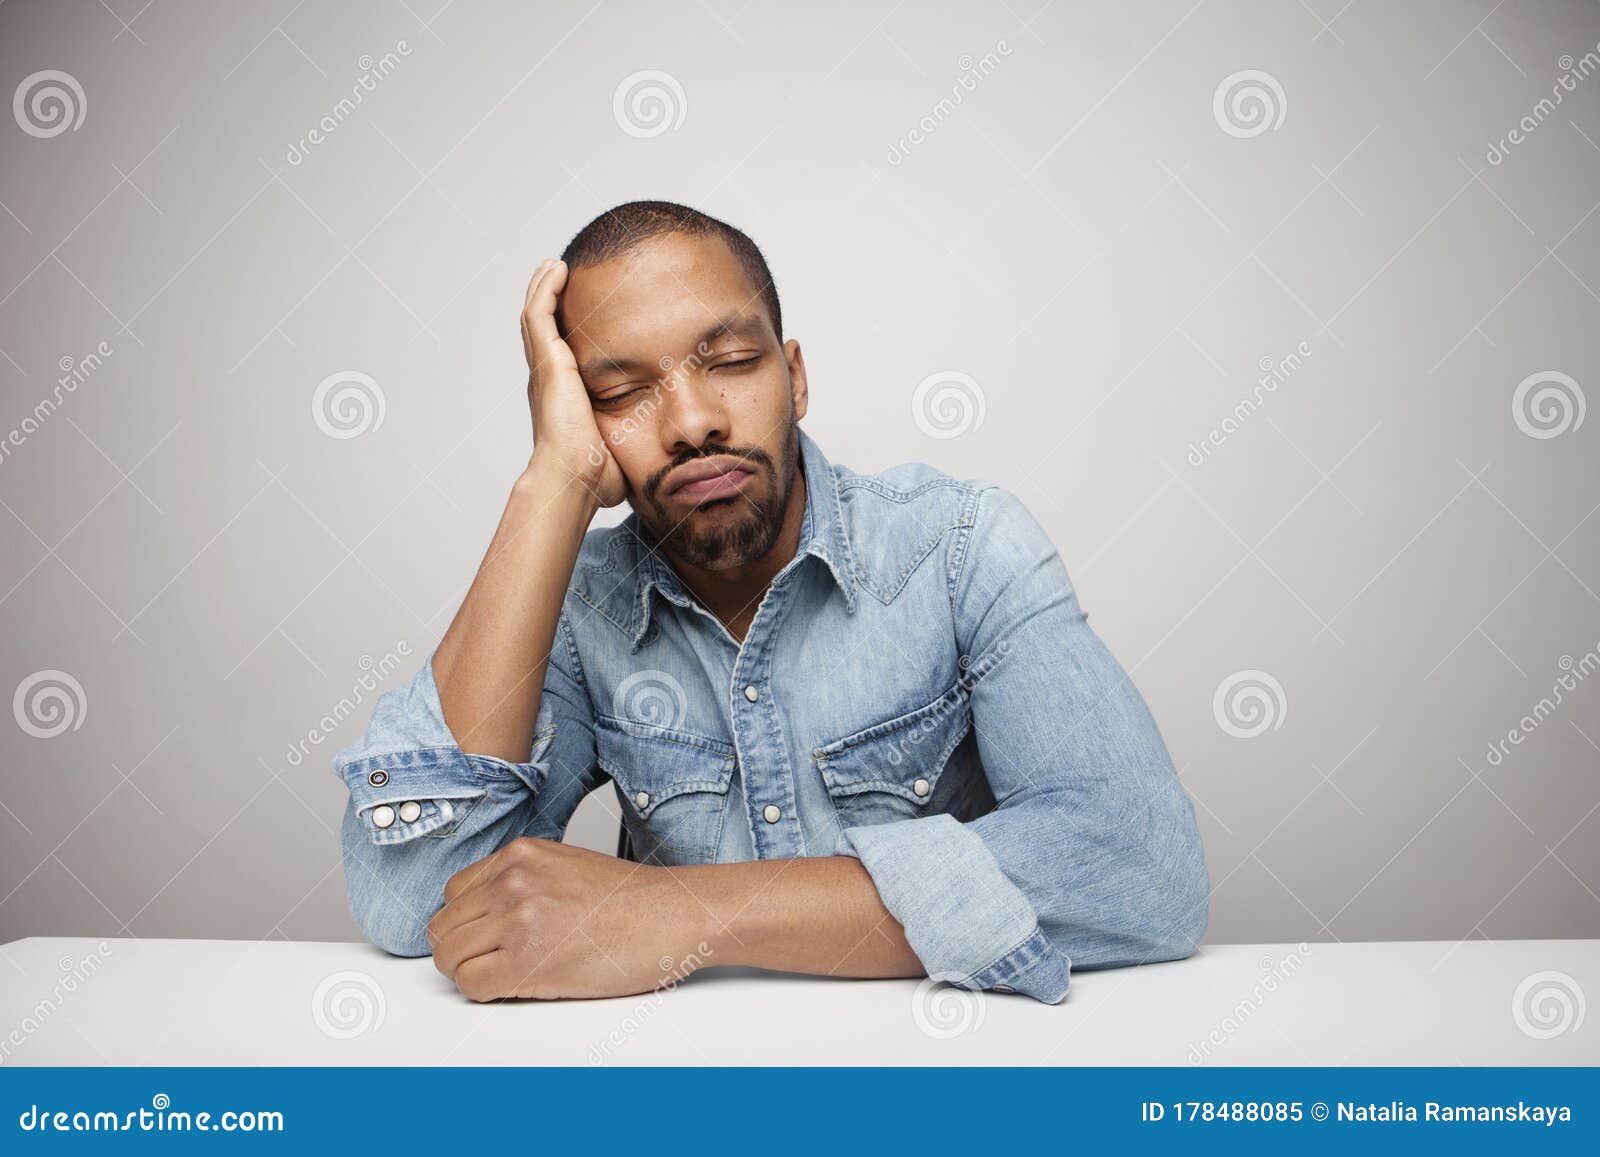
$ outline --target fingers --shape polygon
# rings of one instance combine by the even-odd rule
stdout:
[[[558,297],[566,283],[568,270],[565,264],[558,260],[552,262],[536,280],[531,289],[524,313],[524,321],[536,352],[561,341],[554,317]]]
[[[452,931],[491,912],[489,889],[475,888],[462,893],[439,909],[428,923],[426,931],[431,944],[436,944]]]
[[[490,855],[463,868],[450,877],[445,886],[444,893],[444,901],[448,904],[464,893],[493,878],[498,871],[505,857],[505,848],[512,846],[508,844]]]
[[[472,1001],[485,1001],[514,995],[511,955],[502,949],[467,959],[458,968],[453,978],[460,992]]]
[[[554,258],[546,258],[539,264],[531,278],[525,294],[524,310],[526,311],[531,305],[535,295],[535,291],[541,278],[554,262]]]
[[[501,947],[499,922],[491,918],[479,918],[456,928],[439,940],[432,951],[436,968],[443,974],[455,979],[462,964],[474,958],[492,953]]]

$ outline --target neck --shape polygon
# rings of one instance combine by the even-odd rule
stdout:
[[[715,571],[702,569],[672,557],[672,565],[684,584],[728,629],[733,636],[741,642],[771,581],[798,553],[808,498],[804,470],[797,456],[795,482],[791,488],[779,533],[771,548],[764,554],[739,566]]]

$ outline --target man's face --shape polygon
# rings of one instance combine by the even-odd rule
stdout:
[[[628,499],[647,534],[671,555],[707,571],[736,567],[763,556],[776,542],[796,477],[799,420],[806,412],[807,392],[804,365],[797,341],[780,345],[758,291],[722,238],[666,233],[606,262],[573,270],[558,307],[557,322],[578,363],[600,434],[625,475]],[[738,468],[727,477],[683,485],[688,468]]]

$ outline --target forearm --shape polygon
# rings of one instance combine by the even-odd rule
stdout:
[[[582,541],[600,501],[592,492],[558,466],[547,466],[536,458],[516,481],[495,535],[467,595],[435,653],[433,671],[445,720],[462,750],[517,762],[526,760],[562,603]]]
[[[908,977],[925,975],[923,966],[906,941],[902,927],[885,908],[867,871],[856,858],[840,856],[666,868],[673,881],[681,921],[701,929],[699,938],[711,948],[706,964],[735,964],[789,972],[850,977]]]

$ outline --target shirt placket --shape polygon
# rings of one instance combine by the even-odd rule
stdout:
[[[781,573],[767,592],[749,628],[734,665],[729,698],[733,737],[744,790],[744,808],[756,859],[794,858],[805,854],[789,747],[770,679],[777,636],[787,612],[791,583]]]

